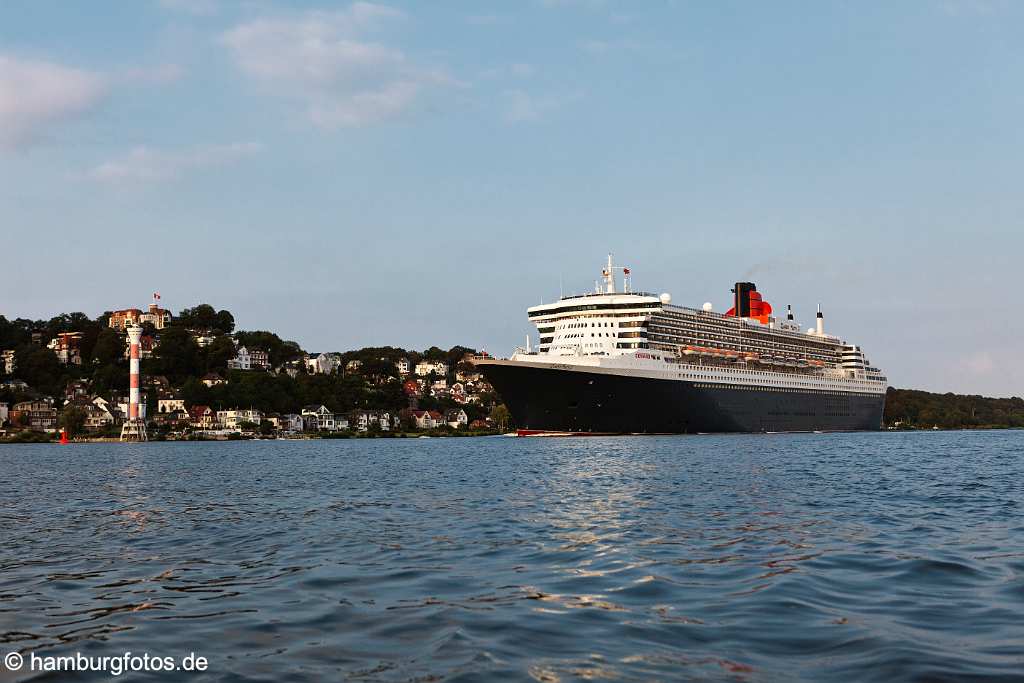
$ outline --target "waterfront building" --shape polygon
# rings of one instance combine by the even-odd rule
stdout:
[[[193,405],[188,411],[190,422],[193,428],[207,430],[215,428],[217,424],[216,412],[206,405]]]
[[[445,424],[444,416],[438,411],[412,410],[411,414],[417,428],[426,430],[434,428]]]
[[[310,405],[302,408],[301,414],[305,423],[305,429],[311,431],[335,431],[337,427],[334,413],[325,406],[321,405]]]
[[[40,399],[16,403],[11,407],[9,417],[12,423],[35,431],[51,431],[57,427],[58,419],[58,412],[53,406],[51,401]]]
[[[449,410],[446,414],[445,418],[448,425],[453,428],[458,429],[466,427],[469,422],[468,417],[464,410],[459,409],[457,410]]]
[[[96,431],[104,429],[111,426],[116,422],[115,417],[109,408],[105,403],[98,403],[86,396],[79,396],[68,404],[80,409],[85,415],[84,428],[88,431]]]
[[[382,431],[390,431],[392,424],[392,416],[386,411],[357,411],[351,414],[349,422],[346,427],[350,424],[354,430],[361,432],[366,432],[373,426],[377,427]]]
[[[285,432],[292,433],[302,432],[304,429],[304,421],[302,416],[298,414],[286,414],[281,416],[280,421],[280,429]]]
[[[250,423],[257,426],[262,422],[263,415],[260,410],[252,409],[236,409],[221,410],[216,412],[216,421],[226,429],[235,430],[242,428],[243,423]]]

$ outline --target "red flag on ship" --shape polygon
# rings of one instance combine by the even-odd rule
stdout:
[[[161,298],[159,293],[154,293],[153,296],[154,300],[160,300],[160,298]]]
[[[629,275],[630,273],[630,269],[628,268],[623,268],[623,271],[625,275]]]

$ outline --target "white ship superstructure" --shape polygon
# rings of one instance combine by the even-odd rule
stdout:
[[[624,268],[624,292],[616,292],[615,269],[610,255],[604,274],[604,291],[563,297],[557,302],[529,307],[528,318],[536,325],[540,341],[536,352],[518,348],[512,358],[516,360],[586,366],[599,369],[617,369],[650,377],[687,379],[719,383],[744,384],[760,388],[784,387],[885,394],[887,379],[877,367],[872,366],[860,348],[825,332],[820,309],[815,327],[803,333],[790,312],[783,321],[770,316],[767,321],[714,312],[709,304],[699,309],[673,305],[669,295],[629,291],[629,268]]]

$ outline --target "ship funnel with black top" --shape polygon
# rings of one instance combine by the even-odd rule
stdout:
[[[756,284],[749,282],[736,282],[733,290],[734,296],[734,306],[726,312],[726,316],[734,316],[740,318],[757,320],[764,324],[769,324],[772,307],[768,302],[763,300],[762,296],[756,289]]]
[[[751,282],[737,282],[732,292],[734,293],[734,311],[736,316],[741,318],[750,317],[751,313],[750,298],[750,293],[756,291],[756,285]]]

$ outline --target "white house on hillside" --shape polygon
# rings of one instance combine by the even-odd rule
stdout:
[[[438,375],[446,375],[448,371],[448,367],[446,363],[442,361],[425,361],[418,362],[415,368],[415,373],[419,376],[426,376],[432,373],[432,372]]]
[[[336,370],[341,365],[341,360],[339,354],[329,353],[321,353],[321,354],[309,357],[306,362],[307,371],[312,374],[330,374]]]
[[[252,366],[250,353],[245,346],[242,346],[237,349],[235,359],[228,359],[228,368],[238,370],[250,370]]]

